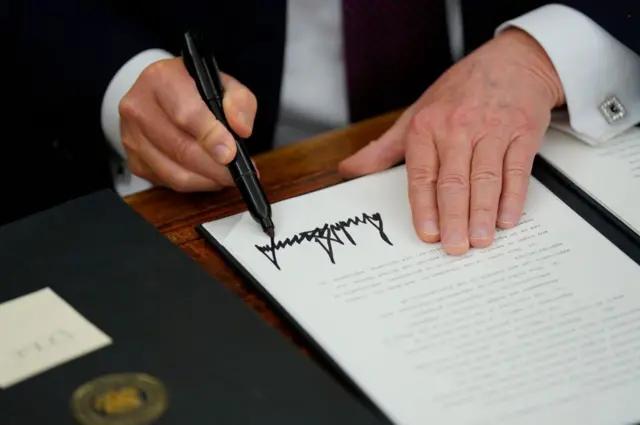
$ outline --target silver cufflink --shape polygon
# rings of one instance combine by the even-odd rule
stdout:
[[[600,105],[600,110],[608,123],[611,124],[623,118],[626,114],[626,110],[624,106],[617,97],[611,96],[604,101]]]

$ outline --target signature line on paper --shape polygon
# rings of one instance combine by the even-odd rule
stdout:
[[[272,240],[270,244],[264,245],[254,245],[278,270],[281,270],[278,261],[276,253],[280,250],[302,244],[305,242],[315,242],[322,247],[328,256],[331,263],[335,265],[335,256],[333,243],[345,244],[342,238],[346,238],[352,245],[357,245],[354,239],[347,229],[352,226],[357,226],[361,224],[369,224],[377,229],[382,240],[392,247],[392,243],[384,232],[384,227],[382,218],[379,213],[368,214],[362,213],[361,215],[331,224],[327,223],[312,230],[301,232],[291,237],[278,241]]]

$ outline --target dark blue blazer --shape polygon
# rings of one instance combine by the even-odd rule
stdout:
[[[111,184],[107,158],[109,151],[100,127],[100,103],[108,83],[117,70],[136,53],[151,48],[163,48],[179,56],[182,33],[188,29],[204,32],[212,39],[225,40],[214,46],[222,69],[247,85],[259,99],[259,110],[254,133],[248,145],[256,153],[270,148],[279,105],[286,26],[286,0],[33,0],[8,0],[0,4],[0,46],[3,52],[2,79],[6,112],[2,115],[4,134],[2,151],[4,159],[0,179],[11,195],[29,194],[28,200],[4,211],[5,220]],[[462,0],[466,47],[470,51],[492,37],[495,27],[504,21],[546,3],[539,0]],[[569,0],[562,2],[584,12],[633,50],[640,51],[640,2],[633,0],[608,1]],[[447,60],[434,60],[433,72],[419,87],[410,87],[387,103],[381,102],[379,112],[405,106],[422,92],[451,63]],[[443,52],[449,48],[445,33],[442,37]]]

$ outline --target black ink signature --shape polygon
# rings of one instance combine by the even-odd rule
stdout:
[[[380,213],[375,213],[371,215],[364,213],[359,216],[332,224],[327,223],[310,231],[301,232],[294,236],[277,242],[273,239],[270,245],[254,245],[259,251],[266,256],[279,271],[280,269],[276,254],[276,251],[306,242],[316,242],[322,247],[329,257],[332,264],[335,264],[334,252],[332,243],[338,243],[344,246],[344,243],[340,236],[340,231],[353,246],[357,244],[346,229],[351,226],[357,226],[360,224],[370,224],[377,229],[382,240],[388,244],[394,246],[384,232],[382,219]]]

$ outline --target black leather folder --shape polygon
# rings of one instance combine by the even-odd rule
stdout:
[[[561,173],[541,156],[537,155],[535,159],[532,174],[537,179],[592,226],[628,256],[640,265],[640,236],[636,233],[599,203]]]
[[[100,377],[111,376],[116,385],[136,388],[138,374],[149,375],[163,392],[166,409],[146,405],[158,401],[157,394],[146,394],[144,384],[140,390],[138,407],[121,412],[93,411],[92,424],[136,425],[146,423],[139,409],[156,409],[157,425],[244,425],[248,424],[299,425],[373,425],[387,422],[265,322],[236,296],[207,274],[201,267],[132,210],[112,191],[102,191],[67,203],[0,228],[0,303],[48,286],[90,322],[111,337],[113,344],[68,362],[0,391],[0,425],[75,424],[73,394],[80,387]],[[132,380],[117,383],[120,374],[134,374]],[[88,399],[88,409],[96,405]]]

